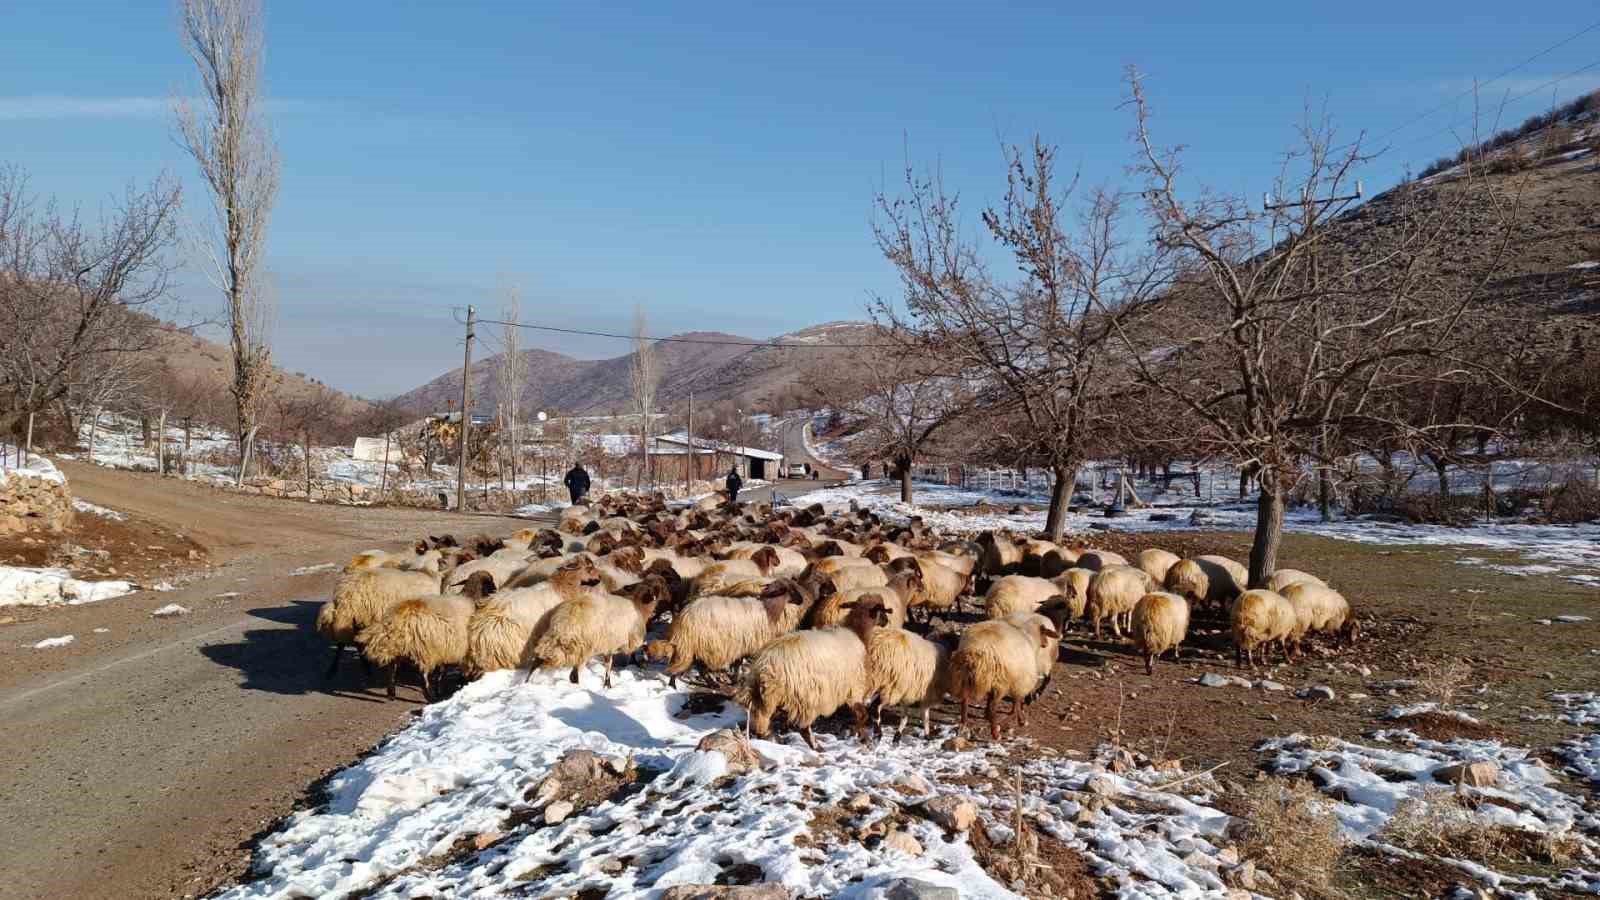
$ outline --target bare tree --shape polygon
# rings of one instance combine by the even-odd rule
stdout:
[[[495,372],[497,394],[509,450],[509,466],[513,485],[517,479],[519,456],[522,448],[519,426],[519,400],[526,383],[528,366],[520,344],[520,287],[512,281],[504,289],[505,299],[500,316],[503,322],[500,338],[500,357]]]
[[[649,448],[651,436],[652,419],[659,379],[659,374],[653,346],[646,334],[646,317],[642,305],[636,304],[633,320],[633,338],[634,350],[630,364],[630,380],[634,410],[639,417],[639,432],[641,440],[641,471],[647,473],[650,483],[654,485],[654,475],[649,463]]]
[[[180,38],[198,73],[199,101],[182,98],[176,102],[177,125],[184,147],[195,160],[210,193],[215,223],[209,234],[196,240],[214,286],[223,293],[234,370],[230,388],[237,418],[236,431],[241,444],[241,480],[271,364],[272,301],[264,280],[264,258],[268,226],[279,183],[279,158],[265,121],[262,76],[264,29],[260,0],[179,0]]]
[[[326,438],[339,423],[345,411],[345,404],[335,392],[323,385],[315,385],[310,391],[293,394],[281,389],[269,398],[275,414],[275,424],[281,438],[295,443],[301,448],[306,496],[310,499],[315,469],[312,451],[315,442]]]
[[[62,213],[52,200],[41,201],[29,193],[26,176],[17,168],[0,168],[0,404],[0,433],[13,433],[30,413],[38,414],[54,407],[62,413],[68,432],[75,437],[77,416],[87,398],[125,393],[130,367],[160,339],[155,320],[140,314],[156,311],[167,295],[170,267],[167,252],[172,246],[180,201],[179,187],[160,178],[145,189],[130,188],[92,227],[77,213]]]
[[[851,446],[862,459],[892,459],[899,478],[902,502],[913,503],[912,467],[930,451],[946,430],[966,413],[973,401],[973,389],[966,379],[953,375],[936,355],[927,353],[922,345],[909,335],[893,336],[888,329],[874,329],[858,340],[862,348],[850,354],[850,366],[840,366],[835,358],[813,361],[802,375],[803,382],[821,403],[863,423],[864,436]]]
[[[1022,277],[1007,283],[994,278],[983,263],[989,249],[962,237],[957,197],[946,193],[938,177],[919,177],[907,169],[903,198],[879,197],[875,234],[881,250],[901,275],[903,304],[879,300],[875,315],[898,332],[914,335],[925,351],[946,360],[953,370],[984,384],[979,400],[996,413],[991,421],[1021,426],[995,435],[1020,459],[1034,459],[1051,469],[1054,479],[1046,527],[1053,541],[1062,539],[1066,512],[1079,469],[1089,457],[1098,420],[1108,412],[1110,366],[1107,351],[1121,319],[1139,314],[1162,284],[1161,271],[1126,243],[1122,198],[1105,190],[1095,191],[1073,212],[1071,197],[1076,181],[1058,187],[1055,171],[1056,149],[1036,139],[1030,148],[1007,147],[1008,189],[1000,204],[982,213],[987,232],[999,250],[1012,257]]]
[[[1208,193],[1192,197],[1183,188],[1179,153],[1157,147],[1150,133],[1150,111],[1136,71],[1129,80],[1144,198],[1156,245],[1177,277],[1163,298],[1162,311],[1138,328],[1122,328],[1135,377],[1186,407],[1199,424],[1195,445],[1234,458],[1251,471],[1261,493],[1249,567],[1251,585],[1262,586],[1275,569],[1287,493],[1315,466],[1335,465],[1348,440],[1359,436],[1369,446],[1389,440],[1403,444],[1423,430],[1435,431],[1454,423],[1410,421],[1397,399],[1430,388],[1445,372],[1486,372],[1487,366],[1464,360],[1463,348],[1482,345],[1473,333],[1493,326],[1484,288],[1503,262],[1515,201],[1469,172],[1447,190],[1411,182],[1356,210],[1355,173],[1366,159],[1359,141],[1339,146],[1325,121],[1305,126],[1298,148],[1288,153],[1274,193],[1279,200],[1257,208],[1244,198]],[[1445,258],[1441,252],[1453,228],[1476,233],[1470,258]]]

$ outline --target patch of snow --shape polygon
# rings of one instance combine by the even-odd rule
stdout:
[[[44,639],[39,641],[32,645],[32,649],[48,649],[70,645],[75,641],[75,636],[70,634],[62,636]]]
[[[288,575],[292,577],[297,576],[303,576],[334,571],[339,568],[339,564],[330,562],[330,563],[319,564],[301,567],[289,571]]]
[[[126,515],[120,512],[88,502],[79,498],[74,497],[72,501],[75,511],[93,515],[113,521],[126,521]]]
[[[156,592],[169,592],[177,589],[169,582],[164,580],[150,586],[149,590]]]
[[[151,617],[160,618],[176,617],[189,614],[190,610],[176,603],[172,603],[161,607],[151,612]]]
[[[1600,787],[1600,731],[1593,731],[1564,742],[1556,751],[1571,769],[1595,786]],[[1562,721],[1584,727],[1600,727],[1600,694],[1585,692],[1581,693],[1557,693],[1551,695],[1551,699],[1561,705],[1564,710],[1560,716]]]
[[[1582,799],[1558,789],[1558,779],[1527,749],[1506,746],[1496,741],[1459,739],[1446,742],[1423,739],[1407,729],[1379,731],[1370,736],[1374,744],[1359,744],[1327,737],[1313,739],[1299,734],[1268,740],[1258,748],[1273,755],[1269,765],[1279,775],[1304,775],[1329,797],[1335,815],[1347,837],[1385,853],[1422,857],[1383,842],[1383,830],[1404,802],[1425,800],[1452,787],[1450,778],[1436,777],[1440,770],[1460,763],[1491,762],[1498,768],[1495,783],[1484,787],[1455,786],[1484,801],[1469,808],[1452,806],[1453,813],[1468,821],[1547,834],[1576,836],[1586,847],[1580,858],[1593,859],[1600,846],[1600,816],[1586,807]],[[1468,861],[1438,859],[1489,885],[1542,885],[1563,887],[1600,881],[1600,873],[1575,869],[1564,872],[1558,879],[1505,875]]]
[[[1600,261],[1585,261],[1573,264],[1567,268],[1583,270],[1600,267]],[[1587,149],[1581,152],[1588,152]]]
[[[19,464],[20,454],[16,448],[6,445],[0,445],[0,484],[5,483],[9,477],[27,477],[62,484],[67,483],[64,474],[46,457],[35,454],[30,455],[26,464]]]
[[[1403,719],[1408,717],[1430,713],[1454,719],[1468,724],[1481,724],[1478,719],[1462,711],[1444,709],[1437,703],[1432,701],[1406,705],[1393,705],[1384,713],[1383,718],[1391,720]]]
[[[97,627],[93,629],[93,633],[100,634],[109,633],[111,629],[103,627]]]
[[[74,579],[65,568],[32,568],[0,566],[0,606],[13,605],[38,606],[65,604],[76,605],[95,602],[127,594],[138,589],[128,581],[103,581],[91,582]]]
[[[1016,897],[979,868],[965,840],[948,841],[934,824],[915,818],[906,828],[927,850],[921,857],[867,848],[853,839],[818,835],[819,846],[798,847],[795,838],[809,834],[814,810],[837,808],[861,793],[872,799],[867,819],[907,802],[906,785],[960,795],[980,806],[981,827],[1003,834],[1012,816],[1010,791],[969,792],[970,777],[994,773],[989,749],[947,753],[918,738],[869,745],[819,734],[819,754],[792,737],[783,742],[755,740],[752,746],[769,765],[730,777],[722,754],[694,749],[707,732],[741,724],[744,714],[731,704],[718,712],[688,716],[685,692],[669,690],[659,677],[630,670],[613,673],[614,687],[603,692],[569,686],[561,673],[494,672],[433,705],[369,756],[329,780],[326,806],[297,813],[259,843],[252,879],[221,894],[229,899],[336,895],[371,889],[373,897],[460,896],[569,896],[583,889],[604,889],[610,897],[655,897],[669,885],[712,882],[732,862],[758,866],[764,878],[808,896],[871,898],[895,878],[909,877],[958,888],[964,898]],[[1211,807],[1159,788],[1174,776],[1149,769],[1118,776],[1090,763],[1052,757],[1034,760],[1023,769],[1025,815],[1081,853],[1130,897],[1192,896],[1223,891],[1216,863],[1231,818]],[[524,792],[573,748],[632,762],[657,776],[646,787],[574,812],[555,825],[514,823],[528,807]],[[1137,804],[1122,808],[1113,800],[1091,812],[1080,801],[1091,778],[1101,778]],[[496,844],[437,865],[418,865],[477,835],[505,832]],[[1204,777],[1185,788],[1211,792],[1216,784]],[[585,685],[597,684],[598,671],[585,673]]]

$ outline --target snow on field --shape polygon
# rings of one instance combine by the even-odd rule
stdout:
[[[979,867],[965,838],[947,840],[938,826],[901,810],[945,793],[972,801],[992,839],[1006,841],[1012,819],[1010,791],[972,792],[965,784],[1002,775],[988,749],[947,753],[919,738],[868,746],[822,734],[818,754],[797,740],[752,742],[763,764],[746,774],[731,774],[722,751],[696,749],[705,735],[743,722],[738,707],[696,713],[656,675],[618,670],[612,689],[598,691],[598,670],[585,673],[585,688],[570,687],[562,674],[493,673],[432,706],[367,757],[328,781],[326,805],[294,814],[259,844],[251,880],[223,893],[230,900],[319,896],[364,890],[374,897],[513,895],[564,896],[604,890],[609,897],[652,897],[673,884],[711,884],[730,867],[759,867],[761,879],[782,882],[803,896],[870,897],[903,876],[959,889],[964,898],[1016,897]],[[1153,786],[1176,777],[1150,768],[1118,776],[1091,762],[1036,757],[1024,769],[1024,813],[1041,828],[1082,852],[1099,873],[1122,882],[1125,897],[1193,896],[1223,890],[1217,862],[1229,818],[1214,808]],[[563,815],[547,815],[532,790],[566,752],[588,749],[622,770],[630,760],[644,783]],[[894,814],[922,850],[863,845],[857,826]],[[1209,790],[1210,779],[1198,779],[1186,789]]]
[[[58,568],[31,568],[0,566],[0,606],[13,605],[38,606],[63,604],[74,605],[96,602],[130,593],[139,588],[128,581],[106,581],[90,582],[73,579],[67,570]]]
[[[90,514],[113,521],[126,521],[126,516],[122,513],[75,497],[72,502],[75,512]]]
[[[1405,728],[1373,732],[1369,744],[1298,734],[1264,741],[1257,749],[1273,755],[1269,767],[1279,775],[1304,776],[1332,799],[1333,810],[1348,838],[1401,857],[1412,851],[1394,847],[1385,828],[1401,815],[1429,803],[1441,821],[1468,826],[1499,826],[1576,839],[1584,849],[1557,879],[1503,874],[1466,860],[1438,859],[1492,887],[1548,887],[1600,894],[1600,816],[1586,806],[1582,797],[1559,790],[1559,779],[1527,750],[1488,740],[1458,739],[1446,742],[1423,739]],[[1478,781],[1455,768],[1464,765],[1478,765],[1487,778]],[[1478,802],[1468,805],[1455,802],[1452,793],[1459,791]]]
[[[1477,556],[1462,557],[1458,563],[1483,566],[1514,575],[1558,575],[1579,584],[1600,584],[1600,522],[1571,526],[1510,523],[1479,524],[1468,527],[1421,525],[1356,518],[1322,522],[1314,509],[1292,509],[1286,515],[1285,530],[1368,544],[1447,546],[1513,552],[1536,562],[1518,566],[1494,563]],[[1009,529],[1022,532],[1043,530],[1047,496],[970,490],[918,482],[915,506],[899,503],[897,484],[877,479],[822,489],[792,498],[796,505],[819,503],[831,511],[848,507],[852,501],[892,521],[903,521],[913,515],[921,515],[929,525],[945,530],[974,533],[986,530]],[[1247,530],[1254,526],[1256,512],[1253,504],[1198,504],[1191,502],[1162,503],[1126,511],[1121,517],[1105,518],[1101,512],[1068,514],[1068,531],[1087,535],[1096,524],[1123,532],[1154,532],[1177,529]],[[967,514],[961,508],[981,505],[1006,509],[1025,504],[1029,511]]]
[[[299,567],[289,571],[287,574],[292,577],[309,575],[335,571],[340,568],[338,563],[329,562],[329,563],[318,564]]]
[[[152,611],[150,615],[155,618],[165,618],[181,616],[189,614],[189,609],[176,603],[171,603]]]
[[[32,645],[32,649],[48,649],[66,646],[72,644],[75,640],[75,635],[70,634],[62,636],[44,639],[37,642]]]
[[[1586,779],[1593,785],[1600,789],[1600,729],[1569,740],[1556,749],[1558,753],[1571,769]],[[1561,705],[1564,710],[1560,717],[1564,721],[1577,726],[1600,728],[1600,694],[1585,692],[1581,693],[1559,693],[1551,695],[1551,699]]]

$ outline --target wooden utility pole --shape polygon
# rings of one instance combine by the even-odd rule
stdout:
[[[470,370],[472,355],[472,344],[475,337],[475,308],[469,304],[467,311],[464,358],[462,373],[462,398],[460,410],[461,422],[459,431],[458,458],[457,510],[465,511],[464,499],[466,472],[468,461],[467,452],[469,431],[471,422],[469,410],[470,394]]]
[[[688,400],[688,412],[686,428],[686,449],[685,492],[686,497],[692,490],[692,484],[695,468],[695,458],[693,436],[693,392],[690,390]]]

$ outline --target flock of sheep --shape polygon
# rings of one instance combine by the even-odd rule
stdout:
[[[424,697],[434,699],[432,675],[455,665],[469,678],[497,669],[570,669],[573,684],[588,661],[603,658],[608,688],[615,655],[643,652],[673,680],[694,668],[705,674],[738,671],[733,696],[748,712],[748,729],[764,737],[779,713],[815,748],[814,721],[849,708],[857,734],[865,738],[869,705],[876,701],[878,728],[887,707],[920,710],[925,735],[931,733],[930,709],[952,695],[960,704],[959,730],[965,732],[970,705],[986,702],[991,737],[998,739],[997,701],[1010,698],[1013,718],[1025,723],[1023,707],[1047,687],[1067,625],[1086,619],[1098,639],[1105,623],[1119,640],[1126,629],[1148,672],[1162,653],[1177,654],[1188,633],[1191,607],[1227,614],[1239,666],[1276,644],[1287,660],[1315,632],[1350,642],[1358,629],[1346,599],[1310,573],[1280,568],[1265,589],[1247,590],[1247,571],[1237,561],[1216,555],[1184,559],[1161,549],[1146,549],[1132,562],[1114,553],[984,532],[977,540],[942,539],[918,520],[891,526],[865,510],[828,515],[819,505],[802,509],[728,508],[715,495],[687,508],[672,510],[661,497],[618,496],[563,511],[558,529],[524,529],[499,539],[428,537],[406,552],[366,551],[351,560],[317,619],[317,629],[336,645],[330,677],[348,644],[357,644],[365,661],[387,669],[388,694],[394,697],[396,663],[407,662],[420,672]],[[983,617],[956,633],[934,633],[934,613],[946,629],[973,601]],[[645,641],[658,617],[670,620],[658,639]]]

